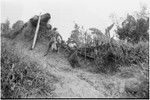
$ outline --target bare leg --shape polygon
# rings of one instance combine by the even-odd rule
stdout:
[[[57,51],[59,54],[59,48],[61,47],[57,47]]]
[[[53,43],[49,43],[49,45],[45,55],[44,55],[45,57],[48,53],[51,47],[51,44]]]
[[[60,52],[59,51],[59,46],[60,45],[56,44],[56,53]]]
[[[48,48],[45,55],[44,55],[45,57],[48,53],[50,49],[50,47],[48,47]]]

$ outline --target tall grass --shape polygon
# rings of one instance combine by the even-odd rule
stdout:
[[[138,65],[142,63],[147,63],[148,65],[149,59],[149,43],[147,42],[139,42],[139,43],[134,45],[129,43],[118,42],[118,43],[114,40],[113,40],[108,43],[101,44],[98,49],[98,54],[96,60],[98,66],[96,67],[100,70],[103,70],[104,72],[109,71],[114,72],[112,71],[117,71],[117,69],[121,66],[128,66],[128,67],[134,64],[134,65]]]
[[[1,90],[2,98],[24,98],[40,96],[43,97],[47,97],[45,96],[51,97],[53,96],[53,92],[55,89],[54,84],[53,86],[52,80],[57,77],[52,76],[47,76],[49,75],[45,74],[43,70],[42,70],[38,67],[39,65],[35,62],[26,62],[21,59],[11,51],[7,50],[5,45],[2,45],[1,65],[1,86],[2,92]]]

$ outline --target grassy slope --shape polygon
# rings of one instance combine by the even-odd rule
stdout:
[[[131,97],[127,95],[126,94],[125,89],[126,83],[129,83],[131,79],[132,80],[139,82],[139,80],[133,75],[131,75],[127,78],[119,77],[117,76],[121,76],[119,73],[113,76],[111,76],[100,74],[95,74],[85,71],[87,70],[76,69],[72,69],[70,65],[62,53],[58,54],[50,53],[45,57],[43,56],[47,48],[46,49],[46,45],[43,45],[39,43],[37,44],[35,49],[31,51],[29,49],[31,45],[31,42],[23,42],[21,39],[20,41],[21,35],[17,40],[13,40],[13,42],[10,40],[2,38],[2,41],[7,43],[7,47],[9,47],[9,49],[14,49],[15,53],[22,58],[23,58],[27,61],[32,61],[36,62],[41,66],[39,67],[43,69],[47,72],[50,73],[58,78],[58,83],[55,83],[56,88],[54,92],[56,93],[56,96],[54,97],[72,97],[89,98],[87,97],[94,98],[98,98],[96,97],[103,98],[112,98],[127,97]],[[131,80],[131,83],[134,83],[134,81],[132,82]]]

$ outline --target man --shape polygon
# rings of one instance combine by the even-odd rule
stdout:
[[[51,37],[46,54],[44,56],[46,56],[48,53],[49,52],[50,48],[54,51],[58,52],[59,51],[59,47],[60,47],[61,42],[62,38],[59,33],[56,31],[57,30],[57,28],[54,28],[51,30],[51,36],[50,37]],[[59,39],[59,38],[61,38]],[[61,39],[61,40],[60,40]]]
[[[52,51],[57,51],[57,44],[56,37],[52,37],[52,42],[53,42],[51,47],[52,49]]]
[[[59,48],[61,47],[62,40],[62,36],[57,32],[57,28],[54,27],[53,30],[53,36],[54,36],[56,40],[57,52],[59,52]]]

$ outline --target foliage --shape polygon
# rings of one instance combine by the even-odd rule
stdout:
[[[126,82],[125,88],[125,92],[128,97],[135,98],[149,98],[149,65],[147,63],[143,63],[139,65],[131,65],[133,66],[125,69],[127,69],[131,72],[128,72],[134,74],[134,77],[137,77],[135,78],[131,78],[131,80],[129,79],[130,80]],[[131,69],[132,67],[132,71]],[[123,70],[122,72],[124,72]]]
[[[54,77],[52,76],[48,77],[42,70],[38,68],[38,64],[34,62],[26,62],[22,60],[16,55],[11,51],[11,52],[6,49],[4,44],[2,48],[1,65],[1,80],[2,98],[26,98],[32,96],[36,96],[34,97],[38,96],[36,95],[47,96],[51,97],[52,95],[52,91],[55,89],[53,85],[50,81],[52,81]]]
[[[79,30],[80,27],[76,24],[75,24],[74,28],[75,28],[71,33],[71,35],[69,39],[68,38],[68,43],[74,42],[75,43],[77,44],[75,45],[79,45],[81,42],[79,38],[80,34],[81,34]]]
[[[149,41],[149,18],[146,12],[145,11],[144,7],[142,11],[141,9],[141,12],[137,13],[137,18],[132,15],[130,15],[128,14],[126,19],[123,21],[121,26],[118,26],[116,33],[119,35],[119,39],[125,40],[125,39],[129,42],[134,43],[138,43],[140,41]]]
[[[6,34],[10,32],[11,28],[10,27],[10,21],[8,19],[4,22],[6,23],[1,23],[1,30],[2,34]]]
[[[149,55],[149,45],[147,41],[147,43],[143,42],[139,42],[139,43],[135,45],[128,43],[128,44],[115,41],[114,39],[111,39],[109,43],[106,43],[102,44],[98,47],[98,51],[96,59],[95,58],[97,65],[97,67],[99,71],[108,72],[113,72],[117,71],[117,69],[121,66],[131,66],[132,64],[139,65],[141,63],[148,63]]]
[[[93,43],[92,35],[88,34],[86,36],[86,43],[87,47],[91,46]]]
[[[19,20],[15,23],[13,24],[12,28],[9,27],[10,23],[8,20],[4,23],[1,23],[1,26],[2,36],[7,38],[14,39],[18,34],[22,32],[23,28],[27,25],[24,25],[23,21]]]
[[[120,66],[130,66],[133,64],[137,65],[141,63],[148,63],[148,50],[149,46],[148,42],[141,41],[136,44],[132,44],[128,42],[127,43],[121,40],[117,41],[112,37],[111,39],[109,35],[108,37],[106,33],[105,36],[99,29],[95,28],[90,28],[91,34],[95,36],[92,40],[91,35],[90,38],[92,41],[92,42],[88,44],[88,48],[87,47],[86,52],[89,52],[91,56],[92,55],[96,55],[94,57],[96,66],[97,66],[98,71],[101,71],[105,73],[112,73],[117,71]],[[80,49],[80,47],[83,55],[85,51],[84,48],[85,49],[84,45],[80,45],[82,46],[77,48]],[[97,50],[97,54],[94,50],[92,51],[87,51],[89,50],[87,49],[91,47],[93,49],[94,49],[93,46],[95,46],[95,48]],[[80,27],[76,25],[76,31],[77,33],[81,32],[79,30]],[[113,24],[106,28],[106,29],[110,30],[113,26],[115,24]],[[72,37],[72,41],[74,38],[75,42],[77,39],[80,40],[78,35],[76,35],[76,39],[77,38],[75,41],[75,37]],[[70,39],[71,41],[71,38],[67,39],[69,40]]]
[[[71,36],[69,37],[67,42],[70,43],[74,43],[79,47],[85,46],[86,45],[91,44],[92,40],[91,35],[86,32],[88,31],[85,31],[83,27],[82,27],[77,24],[75,24],[74,29],[71,33]]]
[[[93,39],[94,43],[94,46],[99,45],[102,43],[107,43],[109,39],[109,38],[104,35],[99,29],[95,28],[89,28],[89,29],[94,37]]]
[[[90,34],[77,24],[75,24],[74,29],[71,33],[71,35],[67,42],[72,44],[74,43],[77,45],[73,48],[69,48],[69,46],[63,42],[64,48],[69,51],[69,55],[68,59],[70,63],[73,68],[77,67],[81,67],[79,60],[80,60],[79,56],[79,52],[83,54],[82,57],[86,57],[87,53],[94,55],[93,59],[96,66],[97,71],[102,72],[109,74],[113,73],[119,70],[120,67],[131,68],[132,65],[135,69],[139,69],[140,76],[140,83],[134,88],[131,86],[133,82],[130,84],[125,86],[125,90],[126,94],[129,94],[135,97],[142,98],[148,98],[149,93],[148,89],[149,81],[148,83],[149,57],[149,18],[146,14],[144,7],[140,14],[139,12],[137,19],[131,15],[127,15],[127,19],[122,22],[122,26],[118,26],[116,32],[121,40],[117,41],[110,37],[110,33],[109,32],[112,28],[115,25],[113,24],[106,28],[106,34],[102,33],[100,29],[94,28],[89,28],[92,34]],[[34,62],[26,62],[22,60],[17,56],[13,54],[13,52],[8,51],[2,43],[1,70],[2,77],[1,80],[2,94],[2,98],[18,98],[29,97],[33,95],[39,95],[46,96],[51,95],[54,88],[50,81],[54,79],[47,76],[42,70],[38,68],[38,64]],[[13,33],[11,36],[15,37],[18,33],[25,32],[24,36],[27,37],[33,38],[35,29],[31,25],[31,23],[27,23],[24,25],[23,21],[20,20],[13,24],[12,31],[9,26],[9,21],[7,20],[6,22],[1,24],[2,33]],[[50,30],[46,27],[41,26],[39,32],[38,39],[50,40],[51,36],[57,31]],[[133,71],[129,76],[129,77],[133,75]],[[105,86],[109,89],[109,84]],[[22,31],[24,27],[27,30]],[[124,40],[128,40],[125,44]],[[87,50],[92,48],[92,50]],[[127,72],[123,74],[128,74]],[[137,83],[135,82],[133,86]],[[91,37],[94,36],[94,38]],[[123,75],[126,76],[128,75]]]
[[[12,25],[12,29],[14,30],[18,30],[21,29],[24,24],[24,22],[20,20],[17,21],[17,22]]]

